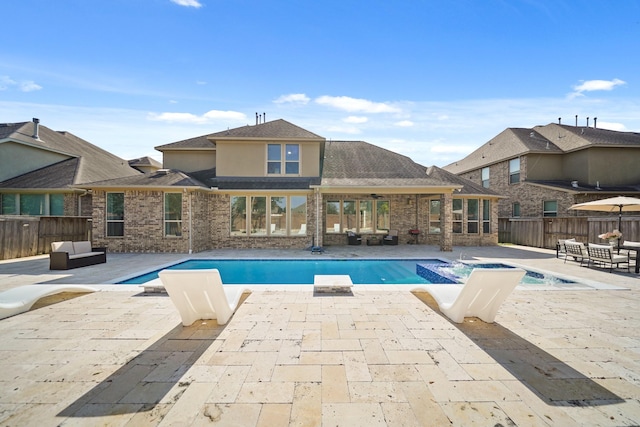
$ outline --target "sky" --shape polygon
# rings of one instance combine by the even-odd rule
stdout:
[[[425,166],[444,166],[462,158],[506,129],[558,123],[583,126],[597,116],[597,127],[640,133],[640,2],[633,0],[393,0],[317,0],[8,0],[2,3],[3,41],[0,50],[0,123],[25,122],[37,116],[45,127],[74,134],[126,160],[147,156],[162,160],[157,146],[245,125],[256,125],[256,112],[262,120],[284,119],[330,140],[362,140],[407,156]]]

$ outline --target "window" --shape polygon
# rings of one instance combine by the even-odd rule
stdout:
[[[463,199],[452,199],[453,215],[453,220],[452,229],[453,233],[461,234],[463,231]]]
[[[64,194],[42,194],[25,193],[21,194],[5,194],[1,195],[2,200],[0,208],[0,213],[8,215],[20,215],[43,216],[45,215],[60,216],[64,215]]]
[[[518,202],[514,202],[512,205],[512,217],[519,217],[521,216],[520,211],[520,203]]]
[[[441,234],[441,229],[440,205],[440,200],[429,200],[429,234]]]
[[[325,214],[326,228],[326,233],[342,233],[348,231],[360,233],[380,233],[388,232],[389,228],[389,201],[377,200],[363,200],[359,201],[351,200],[332,200],[327,202]],[[374,218],[373,212],[376,213]]]
[[[247,231],[247,213],[246,204],[247,196],[231,196],[231,212],[230,216],[231,222],[231,235],[233,236],[246,235]]]
[[[266,196],[251,196],[250,226],[251,224],[250,233],[253,235],[267,235],[266,222]]]
[[[342,226],[345,231],[352,231],[357,232],[356,206],[356,202],[352,200],[349,201],[343,201],[343,221]]]
[[[486,168],[482,168],[481,173],[482,186],[485,188],[489,188],[490,180],[490,168],[488,167],[484,167]]]
[[[490,200],[483,200],[483,213],[482,217],[483,231],[484,234],[490,234],[491,232],[491,204]]]
[[[467,234],[477,234],[479,231],[479,199],[468,199],[467,202]]]
[[[511,184],[515,184],[520,182],[520,158],[516,158],[509,161],[509,183]]]
[[[268,144],[267,149],[267,173],[270,175],[282,175],[283,173],[287,175],[298,175],[300,168],[300,149],[298,144]]]
[[[287,235],[287,214],[286,197],[270,197],[270,235]]]
[[[106,215],[107,237],[120,237],[124,236],[124,193],[107,193],[106,198]]]
[[[359,209],[358,228],[360,233],[373,233],[373,218],[372,213],[373,201],[359,201]]]
[[[556,217],[557,215],[557,201],[544,201],[543,204],[543,217]]]
[[[389,232],[390,226],[390,201],[385,201],[375,200],[376,210],[376,220],[375,229],[377,233]]]
[[[306,226],[307,222],[307,196],[231,196],[230,231],[231,236],[306,236],[307,232]],[[247,200],[250,204],[250,210],[247,209]]]
[[[165,236],[182,236],[182,193],[164,193],[164,229]]]

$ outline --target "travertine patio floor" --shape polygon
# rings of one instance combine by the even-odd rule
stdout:
[[[477,259],[492,258],[620,286],[628,290],[569,290],[547,291],[516,289],[502,307],[493,325],[470,318],[458,325],[441,316],[435,304],[426,295],[399,290],[354,287],[353,296],[315,296],[311,290],[256,290],[248,296],[226,326],[205,320],[185,328],[167,295],[144,295],[138,286],[105,287],[104,291],[68,299],[0,321],[0,422],[2,426],[113,425],[363,426],[385,425],[530,426],[639,425],[640,413],[640,278],[632,273],[601,271],[556,259],[554,252],[523,247],[457,248],[451,253],[439,252],[435,247],[400,245],[396,247],[355,247],[329,248],[322,256],[303,251],[210,251],[193,257],[429,257]],[[149,267],[185,258],[184,254],[109,254],[107,264],[60,272],[49,271],[47,256],[0,262],[0,290],[31,283],[73,283],[102,284]]]

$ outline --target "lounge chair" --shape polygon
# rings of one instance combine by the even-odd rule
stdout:
[[[426,291],[434,298],[443,314],[450,318],[453,322],[462,323],[465,317],[477,317],[488,323],[492,323],[500,306],[518,284],[526,273],[523,269],[515,268],[495,268],[491,269],[475,268],[464,285],[422,285],[412,290],[417,291]]]
[[[16,287],[0,293],[0,319],[2,319],[29,311],[34,304],[42,298],[56,294],[66,292],[90,293],[99,290],[92,287],[81,285],[41,285],[35,284]]]
[[[612,245],[602,245],[589,243],[587,248],[590,263],[597,263],[602,265],[605,267],[609,264],[609,272],[612,272],[614,267],[619,268],[619,264],[627,264],[627,270],[629,273],[629,263],[630,261],[628,253],[624,254],[614,254]]]
[[[556,256],[557,258],[561,258],[561,257],[566,259],[566,251],[565,242],[576,242],[575,238],[570,238],[572,239],[560,239],[557,241],[556,248]]]
[[[388,234],[383,238],[383,244],[386,245],[398,245],[398,230],[389,230]]]
[[[360,245],[362,242],[362,237],[352,231],[348,231],[347,234],[347,239],[348,245]]]
[[[567,258],[571,257],[575,260],[580,262],[581,267],[584,261],[589,266],[589,254],[584,244],[580,242],[565,241],[565,245],[566,253],[564,262],[566,263]]]
[[[227,323],[236,309],[243,293],[249,289],[241,286],[223,286],[222,280],[219,271],[215,269],[183,270],[166,270],[159,271],[159,276],[169,296],[179,312],[184,326],[189,326],[199,319],[216,319],[218,324],[223,325]]]

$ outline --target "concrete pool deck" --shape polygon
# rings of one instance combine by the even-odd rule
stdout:
[[[0,262],[0,290],[33,283],[87,284],[102,286],[105,291],[67,299],[0,321],[0,422],[4,425],[229,425],[258,426],[293,425],[341,426],[402,425],[640,425],[640,277],[631,273],[581,267],[576,263],[555,258],[555,251],[514,246],[456,248],[448,254],[430,246],[392,246],[329,247],[321,256],[302,250],[223,250],[192,254],[108,254],[108,263],[67,271],[49,271],[47,256]],[[167,295],[144,295],[138,286],[103,286],[120,278],[188,258],[433,258],[476,260],[498,260],[626,288],[622,290],[565,290],[554,292],[518,289],[504,303],[493,325],[470,319],[457,326],[443,317],[427,295],[407,291],[352,288],[352,296],[315,296],[311,290],[257,290],[249,295],[226,326],[202,321],[185,328]]]

